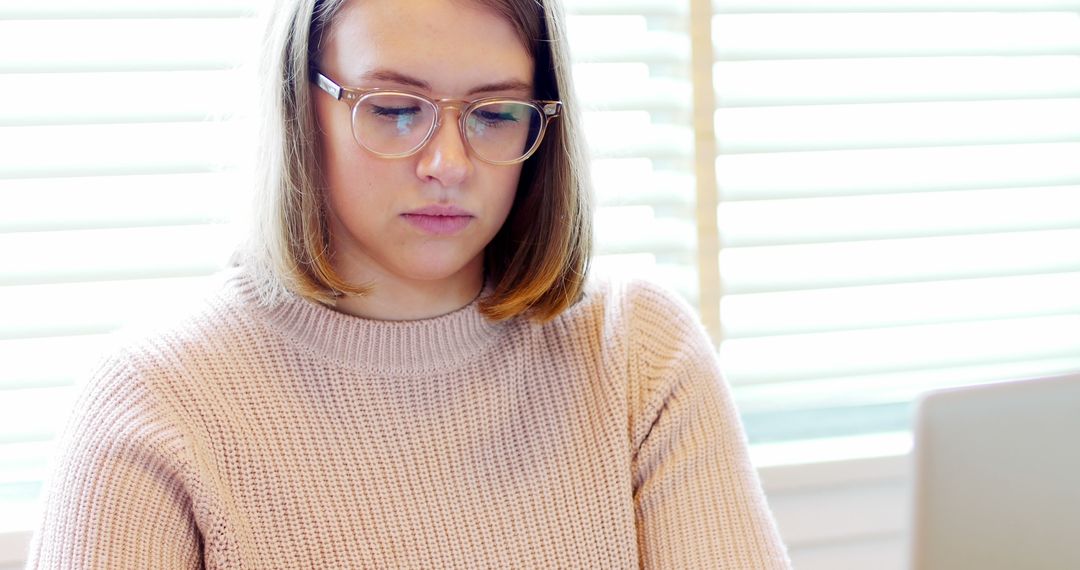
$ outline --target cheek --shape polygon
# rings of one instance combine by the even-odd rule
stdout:
[[[329,207],[344,212],[359,202],[375,206],[381,197],[373,182],[386,179],[391,173],[387,171],[386,161],[368,154],[353,140],[350,128],[346,123],[343,130],[338,124],[324,129],[319,134],[322,171],[327,190]]]
[[[507,177],[504,186],[503,200],[505,201],[505,208],[508,212],[515,200],[520,184],[521,171],[522,169],[521,165],[515,165],[511,167],[502,167],[510,170],[506,174]]]

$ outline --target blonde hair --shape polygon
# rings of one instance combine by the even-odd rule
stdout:
[[[521,315],[542,322],[555,317],[578,300],[583,288],[591,253],[591,194],[588,187],[587,161],[572,87],[562,11],[554,0],[470,0],[494,11],[512,24],[535,62],[535,97],[564,102],[564,113],[550,125],[541,148],[523,166],[514,203],[505,223],[484,252],[485,279],[492,292],[481,299],[480,309],[489,319],[502,320]],[[367,295],[369,287],[344,282],[331,267],[319,144],[309,82],[310,67],[333,20],[347,0],[280,0],[271,16],[260,70],[262,106],[260,146],[256,162],[255,210],[251,237],[241,257],[256,273],[263,299],[269,302],[286,290],[330,306],[342,295]]]

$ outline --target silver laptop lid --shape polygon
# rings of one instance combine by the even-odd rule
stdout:
[[[1080,374],[1068,376],[1003,383],[939,391],[925,395],[917,404],[915,442],[915,479],[911,561],[914,570],[1005,570],[1080,569]]]

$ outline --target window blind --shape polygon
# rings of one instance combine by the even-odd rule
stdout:
[[[681,293],[694,304],[699,297],[695,213],[693,106],[690,75],[690,45],[688,37],[688,6],[685,2],[588,0],[565,1],[570,18],[569,30],[575,85],[585,110],[584,121],[593,159],[591,166],[598,207],[595,230],[598,254],[593,266],[596,273],[647,275]]]
[[[717,0],[712,3],[719,205],[722,344],[720,350],[725,372],[732,382],[753,443],[908,430],[911,401],[923,390],[1080,370],[1080,83],[1080,1],[841,1]]]
[[[247,183],[244,147],[252,98],[244,64],[254,43],[261,0],[136,2],[132,0],[104,0],[90,5],[74,0],[11,0],[0,6],[0,139],[0,375],[0,532],[29,529],[53,447],[53,440],[66,421],[72,400],[92,364],[110,349],[112,331],[175,309],[209,283],[207,276],[221,268],[235,240],[232,219]],[[566,2],[578,91],[581,97],[597,196],[597,271],[646,273],[696,300],[692,106],[685,2],[579,0]]]
[[[222,265],[231,237],[227,222],[240,180],[238,122],[226,118],[244,114],[235,95],[244,91],[237,68],[244,56],[237,48],[252,39],[253,4],[232,2],[99,2],[91,6],[78,2],[15,0],[0,7],[0,88],[5,102],[0,111],[0,303],[0,532],[29,529],[56,435],[67,418],[74,395],[92,363],[108,350],[109,333],[188,296]]]

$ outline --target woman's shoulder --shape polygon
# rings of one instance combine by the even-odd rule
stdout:
[[[589,277],[580,300],[554,320],[541,326],[547,334],[563,341],[596,347],[610,359],[624,361],[644,355],[665,359],[687,351],[696,352],[708,347],[709,341],[697,313],[681,294],[664,285],[646,278],[600,275]]]
[[[581,299],[567,314],[572,318],[586,314],[601,315],[633,328],[663,326],[698,327],[699,321],[696,313],[684,297],[667,286],[646,278],[635,276],[591,275],[587,282]]]

